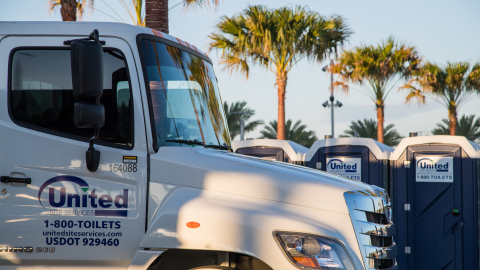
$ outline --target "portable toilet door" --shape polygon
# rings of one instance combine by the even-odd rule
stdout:
[[[479,269],[479,249],[478,188],[480,165],[480,145],[474,143],[461,136],[423,136],[403,139],[390,157],[392,174],[393,190],[392,198],[393,202],[393,220],[396,226],[396,241],[398,249],[397,262],[401,270],[445,269],[452,270],[460,270]]]
[[[370,138],[346,138],[333,138],[321,140],[317,140],[312,146],[305,156],[305,162],[307,167],[313,168],[340,175],[350,179],[359,181],[386,189],[389,194],[389,176],[388,172],[389,156],[394,149],[377,141]]]
[[[308,148],[301,145],[292,141],[286,140],[260,139],[237,141],[232,142],[232,150],[236,153],[252,156],[260,158],[267,160],[271,160],[278,161],[300,165],[304,165],[304,158]]]

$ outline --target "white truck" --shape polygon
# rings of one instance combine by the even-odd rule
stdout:
[[[1,22],[0,27],[0,168],[0,269],[147,269],[151,270],[208,269],[266,270],[271,269],[396,269],[396,246],[393,240],[394,227],[390,219],[390,205],[388,197],[382,189],[307,168],[235,154],[229,151],[229,134],[211,61],[207,54],[185,41],[151,29],[117,23]]]

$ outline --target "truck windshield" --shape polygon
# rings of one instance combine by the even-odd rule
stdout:
[[[153,128],[158,146],[190,146],[202,144],[216,146],[230,145],[229,133],[212,65],[203,59],[178,48],[150,40],[142,40],[140,50],[148,79],[148,85],[150,90],[151,112],[154,117]]]

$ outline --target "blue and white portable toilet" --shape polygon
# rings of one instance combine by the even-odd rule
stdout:
[[[480,145],[474,143],[461,136],[423,136],[417,137],[404,138],[390,156],[391,164],[393,219],[396,226],[396,241],[398,249],[397,262],[401,270],[413,270],[436,269],[460,270],[479,269],[479,199],[478,192],[480,177]]]
[[[300,165],[304,165],[304,159],[307,152],[309,149],[301,145],[292,141],[286,140],[264,139],[252,139],[254,140],[234,141],[232,143],[232,150],[236,153],[253,156],[267,160],[271,160],[278,161]]]
[[[340,175],[353,180],[361,181],[368,184],[375,185],[389,191],[389,177],[388,173],[389,159],[389,155],[394,149],[373,139],[369,138],[346,137],[344,138],[332,138],[321,140],[317,140],[312,146],[305,156],[305,162],[307,167],[313,168]]]

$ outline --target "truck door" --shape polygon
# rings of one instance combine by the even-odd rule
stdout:
[[[457,146],[436,146],[434,151],[432,145],[412,146],[407,149],[407,159],[411,163],[408,178],[408,201],[412,207],[408,215],[408,241],[411,246],[414,259],[410,260],[408,269],[462,269],[462,217],[463,213],[462,202],[462,177],[461,148]]]
[[[104,92],[101,102],[105,107],[106,120],[94,147],[101,152],[99,169],[93,173],[87,170],[85,163],[85,153],[88,147],[88,138],[92,137],[94,130],[75,128],[73,120],[73,106],[75,101],[72,94],[71,68],[69,47],[62,45],[66,37],[20,37],[10,36],[1,40],[0,45],[0,83],[0,99],[3,104],[0,108],[0,174],[2,178],[0,185],[0,268],[21,264],[26,268],[41,265],[100,267],[127,267],[134,255],[145,232],[145,203],[147,172],[147,158],[144,123],[137,74],[132,50],[125,41],[114,38],[100,38],[106,42],[104,49]]]

